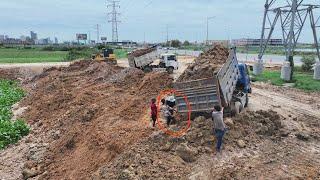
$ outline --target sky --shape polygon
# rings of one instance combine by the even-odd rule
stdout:
[[[260,38],[264,7],[265,0],[120,0],[119,18],[121,22],[119,25],[119,40],[132,40],[140,42],[161,42],[166,41],[166,30],[168,26],[169,39],[174,39],[194,41],[204,41],[206,38],[206,18],[214,16],[216,17],[209,22],[209,39],[221,40],[243,38]],[[39,38],[54,37],[58,37],[59,41],[75,40],[76,33],[85,33],[90,34],[93,41],[97,38],[96,31],[96,25],[100,24],[100,36],[106,36],[110,41],[112,36],[111,25],[108,21],[107,13],[112,10],[107,8],[107,0],[1,0],[0,7],[0,34],[5,34],[11,37],[19,37],[22,35],[29,35],[31,30],[38,33]],[[312,34],[310,29],[310,25],[306,24],[306,27],[302,34],[300,42],[312,42]],[[273,38],[281,38],[280,28],[277,28]]]

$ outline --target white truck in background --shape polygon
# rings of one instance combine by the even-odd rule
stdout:
[[[128,55],[129,66],[143,70],[145,72],[150,72],[154,70],[165,70],[170,74],[171,74],[180,67],[179,66],[179,65],[176,54],[160,54],[157,48],[156,47],[152,47],[150,48],[140,49],[130,52]],[[159,60],[159,64],[154,64],[156,60]]]

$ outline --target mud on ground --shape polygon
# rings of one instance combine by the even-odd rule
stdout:
[[[229,173],[222,167],[216,165],[220,163],[219,158],[223,159],[222,155],[230,159],[234,154],[250,157],[250,153],[243,153],[255,148],[260,149],[259,144],[268,141],[280,142],[284,140],[282,136],[283,127],[281,122],[284,118],[275,112],[260,111],[254,112],[250,111],[244,113],[237,117],[225,120],[229,126],[225,139],[225,145],[223,150],[223,154],[219,155],[214,155],[215,139],[212,132],[212,120],[201,117],[195,119],[189,132],[184,136],[180,138],[175,138],[165,135],[161,131],[153,133],[151,137],[135,145],[97,172],[94,177],[98,179],[178,179],[197,178],[201,179],[206,178],[210,179],[219,177],[224,178],[246,178],[245,174],[240,175]],[[243,142],[243,146],[238,142]],[[241,164],[235,164],[236,167]]]

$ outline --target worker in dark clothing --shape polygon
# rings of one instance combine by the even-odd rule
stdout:
[[[154,128],[156,123],[158,112],[156,104],[156,99],[152,99],[151,102],[150,109],[151,107],[151,117],[153,124],[153,126]]]
[[[223,138],[226,130],[226,128],[225,124],[223,120],[223,107],[219,106],[215,106],[214,109],[214,111],[212,113],[212,118],[214,126],[214,133],[216,137],[217,141],[217,143],[216,148],[217,152],[221,152],[221,147],[223,142]]]
[[[171,123],[175,121],[174,116],[174,109],[168,105],[167,106],[167,124],[168,128],[171,124]]]

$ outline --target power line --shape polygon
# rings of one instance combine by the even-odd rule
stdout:
[[[124,13],[127,12],[125,11],[129,9],[127,8],[133,9],[135,8],[135,6],[140,5],[133,0],[132,1],[128,2],[127,6],[124,8],[122,8]],[[143,6],[143,8],[146,8],[151,5],[154,1],[155,0],[152,0],[148,1],[144,1],[148,3],[142,3],[146,5]],[[126,14],[121,18],[126,19],[127,19],[128,14]],[[130,3],[130,2],[134,2],[134,4]],[[134,17],[138,17],[140,16],[136,16]],[[131,15],[130,17],[132,17]]]
[[[117,4],[121,1],[112,0],[108,0],[108,3],[107,8],[111,7],[112,9],[112,11],[108,13],[109,17],[111,14],[111,20],[108,20],[109,24],[111,21],[112,25],[112,41],[114,42],[118,42],[119,38],[118,40],[118,23],[120,23],[119,19],[118,21],[118,15],[119,17],[120,13],[118,13],[117,9],[119,8],[120,10],[120,5]]]

